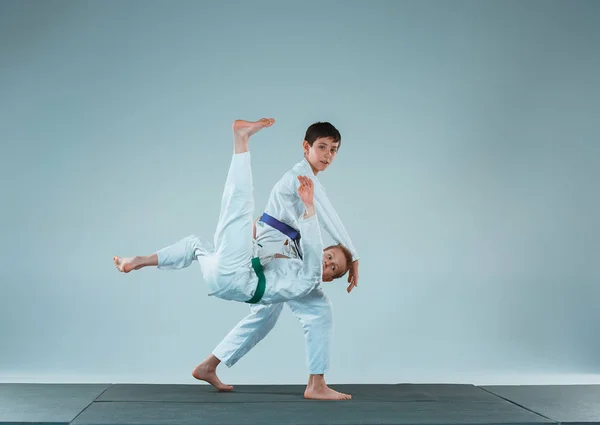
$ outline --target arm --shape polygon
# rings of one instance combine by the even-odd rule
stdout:
[[[300,230],[302,235],[300,242],[303,254],[302,268],[299,274],[299,279],[313,282],[316,284],[322,282],[323,248],[324,248],[321,237],[319,222],[316,214],[311,215],[307,218],[306,214],[299,219]]]
[[[300,198],[305,207],[305,211],[303,215],[299,220],[300,232],[302,236],[300,239],[301,248],[303,253],[303,265],[300,274],[300,279],[319,282],[322,280],[323,250],[324,249],[320,231],[319,221],[318,221],[314,204],[314,183],[310,178],[303,176],[298,176],[299,185],[298,192]]]
[[[350,250],[355,261],[359,260],[358,254],[344,226],[343,225],[339,216],[323,190],[315,190],[315,200],[319,210],[319,214],[323,227],[336,243],[340,243]]]
[[[317,186],[314,190],[314,203],[319,212],[319,220],[323,227],[336,243],[341,243],[352,252],[353,260],[358,260],[359,257],[350,238],[339,217],[339,216],[320,185],[318,183]],[[299,180],[290,178],[287,184],[290,184],[289,193],[296,193],[299,187]]]
[[[336,243],[342,243],[351,253],[353,258],[353,262],[348,275],[348,282],[347,293],[351,292],[354,287],[358,286],[359,272],[359,258],[347,232],[344,227],[337,213],[321,187],[317,187],[314,192],[314,196],[315,202],[319,211],[319,219],[325,229]]]

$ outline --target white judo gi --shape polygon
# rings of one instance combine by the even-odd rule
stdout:
[[[179,269],[187,267],[195,260],[199,261],[204,279],[209,288],[209,294],[226,300],[246,302],[252,298],[257,290],[258,278],[251,262],[256,253],[253,237],[253,215],[254,203],[250,152],[233,155],[228,173],[222,200],[220,216],[214,238],[214,245],[193,235],[185,238],[169,246],[157,251],[158,269]],[[282,302],[305,296],[313,291],[322,281],[323,247],[318,219],[316,214],[309,218],[304,218],[304,209],[297,219],[303,236],[301,245],[304,255],[303,260],[267,257],[262,262],[266,284],[265,291],[258,303],[265,305]]]
[[[353,256],[353,260],[357,260],[358,256],[350,239],[336,212],[327,197],[324,188],[316,178],[308,161],[304,159],[283,175],[272,189],[265,212],[271,216],[301,232],[300,247],[302,256],[306,259],[305,244],[305,236],[299,219],[305,209],[296,191],[299,185],[297,176],[302,175],[310,177],[314,183],[314,201],[319,221],[335,242],[341,243],[349,249]],[[324,374],[329,368],[333,327],[333,316],[331,302],[319,286],[304,296],[285,302],[302,324],[305,338],[307,363],[310,374]],[[268,305],[254,305],[250,307],[251,312],[234,327],[214,350],[213,354],[230,368],[269,333],[276,324],[285,303]],[[256,240],[262,247],[259,252],[261,258],[269,254],[279,253],[295,259],[299,258],[292,241],[277,229],[259,221],[256,230]]]

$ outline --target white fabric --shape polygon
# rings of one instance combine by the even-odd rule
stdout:
[[[297,177],[301,175],[310,177],[314,183],[314,192],[315,206],[320,223],[335,242],[343,244],[351,253],[354,260],[360,259],[350,238],[337,213],[327,197],[325,189],[314,174],[310,165],[306,159],[301,159],[292,169],[287,171],[275,185],[271,191],[267,205],[264,211],[271,216],[289,225],[295,229],[300,230],[298,219],[304,211],[304,207],[298,196],[297,191],[299,184]],[[265,253],[280,253],[284,255],[288,255],[284,250],[284,243],[287,237],[277,230],[259,220],[256,224],[256,239],[262,246]],[[305,235],[300,231],[302,237]]]
[[[226,366],[231,367],[247,353],[273,329],[286,303],[302,324],[305,339],[306,351],[306,359],[309,374],[323,374],[329,369],[333,328],[333,315],[331,302],[321,288],[317,288],[304,297],[282,303],[267,305],[254,305],[250,307],[250,314],[241,320],[225,337],[214,350],[212,354],[223,362]]]
[[[297,193],[298,182],[297,175],[307,175],[314,181],[315,195],[315,204],[319,220],[334,240],[343,244],[351,251],[354,259],[359,258],[348,235],[326,195],[324,188],[317,179],[307,160],[303,159],[284,175],[275,185],[271,192],[265,212],[296,229],[300,229],[302,242],[305,236],[296,217],[305,209]],[[329,369],[333,328],[333,316],[331,302],[321,288],[317,288],[305,296],[286,303],[302,324],[304,331],[308,369],[310,374],[323,374]],[[231,330],[217,347],[213,350],[213,354],[230,368],[270,332],[275,325],[283,308],[283,304],[251,306],[249,315],[244,318]],[[261,258],[267,258],[269,254],[277,253],[294,258],[298,258],[291,240],[279,231],[262,222],[257,222],[257,241],[261,246]]]
[[[209,294],[226,300],[245,302],[252,298],[256,290],[258,279],[251,265],[251,259],[255,252],[252,236],[253,212],[254,205],[250,153],[233,154],[223,194],[220,216],[214,238],[214,247],[208,242],[193,235],[187,237],[157,252],[159,269],[180,269],[189,266],[195,258],[200,264],[204,279],[209,288]],[[259,303],[270,304],[286,301],[305,296],[320,284],[322,277],[323,247],[317,215],[307,218],[298,218],[299,227],[303,235],[302,241],[303,259],[273,259],[264,264],[264,272],[267,284],[265,292]]]

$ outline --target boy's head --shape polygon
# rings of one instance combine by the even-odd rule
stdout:
[[[311,167],[315,175],[319,172],[325,170],[331,164],[337,153],[341,144],[341,136],[339,132],[333,125],[328,122],[317,122],[308,127],[303,143],[304,155]]]
[[[322,278],[324,282],[329,282],[345,275],[350,268],[352,263],[352,255],[348,249],[341,244],[337,244],[328,247],[323,250],[323,273]]]

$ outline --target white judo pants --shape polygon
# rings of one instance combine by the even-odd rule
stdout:
[[[332,304],[322,289],[318,288],[303,297],[283,303],[264,305],[254,305],[250,307],[250,314],[244,318],[233,328],[213,351],[213,355],[229,367],[233,366],[236,362],[248,352],[272,330],[276,323],[286,303],[302,324],[305,339],[306,353],[306,358],[309,374],[324,374],[329,368],[333,327]]]
[[[195,259],[199,262],[205,278],[211,292],[217,292],[227,279],[231,279],[241,267],[247,267],[252,257],[252,240],[253,212],[254,208],[250,153],[235,154],[232,159],[222,200],[220,216],[214,238],[214,246],[207,241],[191,235],[157,252],[159,269],[180,269],[190,266]],[[306,348],[306,358],[310,374],[324,374],[329,367],[333,325],[332,305],[322,289],[318,288],[303,297],[285,302],[301,322],[304,332]],[[269,333],[276,324],[285,303],[268,305],[257,304],[250,307],[250,314],[240,321],[212,353],[230,368]]]
[[[245,285],[250,274],[254,273],[250,267],[253,251],[253,215],[254,209],[253,186],[250,151],[238,154],[234,154],[231,161],[222,198],[220,214],[214,237],[214,246],[207,241],[192,235],[185,238],[169,246],[157,251],[159,269],[180,269],[190,266],[195,259],[199,261],[205,280],[212,292],[237,283],[241,287]],[[247,273],[239,271],[247,269]]]

